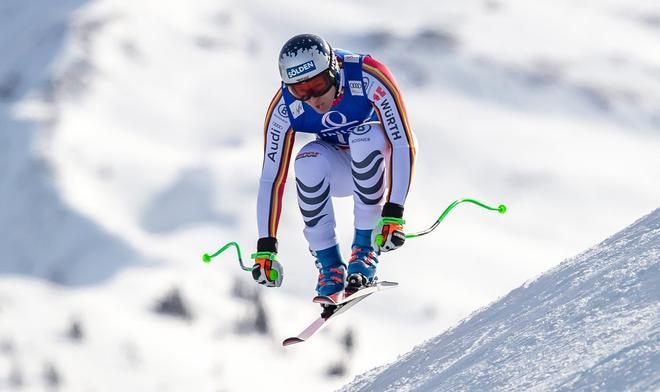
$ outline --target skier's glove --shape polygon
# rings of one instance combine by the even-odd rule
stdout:
[[[372,246],[380,252],[385,252],[397,249],[403,245],[405,241],[405,235],[403,231],[403,226],[406,222],[402,219],[403,211],[403,207],[397,204],[387,202],[384,206],[381,219],[372,234]]]
[[[255,262],[252,268],[252,278],[258,283],[270,287],[277,287],[281,286],[284,274],[282,265],[278,262],[277,255],[277,240],[273,237],[260,238],[257,245],[257,252],[251,255],[251,258],[255,260]]]

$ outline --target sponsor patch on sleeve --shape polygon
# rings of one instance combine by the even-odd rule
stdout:
[[[351,95],[356,96],[364,96],[363,87],[362,81],[356,80],[349,80],[348,82],[349,84]]]

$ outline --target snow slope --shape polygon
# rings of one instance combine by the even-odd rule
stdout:
[[[585,252],[564,262],[532,282],[520,287],[498,301],[472,315],[457,326],[421,345],[392,363],[359,376],[342,391],[366,391],[549,390],[562,391],[585,390],[612,390],[643,391],[659,390],[660,384],[660,208]]]

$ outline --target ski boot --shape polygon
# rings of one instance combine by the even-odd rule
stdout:
[[[376,264],[379,262],[372,247],[367,247],[361,248],[354,246],[352,249],[352,253],[348,268],[347,288],[352,291],[356,291],[373,283],[376,279]]]
[[[356,229],[354,243],[352,247],[352,252],[348,267],[347,290],[356,291],[373,283],[376,279],[376,270],[378,261],[376,253],[371,245],[371,230],[364,230]]]
[[[319,270],[318,282],[316,289],[318,295],[328,296],[344,290],[346,277],[346,265],[340,257],[338,244],[330,248],[311,253],[317,258],[316,266]],[[336,305],[322,305],[322,312],[321,317],[326,318],[336,310]]]

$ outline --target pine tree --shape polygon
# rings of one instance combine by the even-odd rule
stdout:
[[[44,365],[43,376],[45,383],[48,387],[54,388],[58,388],[62,383],[62,379],[58,371],[52,363],[49,362]]]
[[[189,307],[183,299],[179,289],[177,288],[172,288],[157,304],[155,310],[157,313],[181,318],[188,320],[192,320],[192,315],[189,309]]]
[[[82,323],[78,320],[74,320],[70,326],[67,335],[71,340],[76,341],[81,341],[83,338]]]

